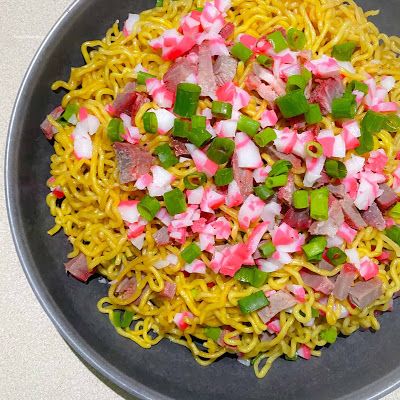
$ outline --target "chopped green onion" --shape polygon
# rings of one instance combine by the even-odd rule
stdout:
[[[111,142],[122,142],[123,140],[122,136],[120,135],[124,134],[125,130],[122,120],[118,118],[114,118],[112,119],[111,119],[107,127],[107,135]]]
[[[221,328],[217,327],[205,327],[204,329],[204,333],[206,337],[216,341],[218,340],[222,332]]]
[[[61,118],[68,122],[69,122],[70,119],[78,113],[79,109],[79,105],[77,104],[68,104],[64,112],[61,116]]]
[[[184,185],[186,189],[192,190],[196,189],[201,186],[207,181],[207,177],[205,173],[201,172],[194,172],[184,177]]]
[[[174,120],[173,137],[187,138],[189,134],[190,130],[190,125],[188,121],[182,120],[181,120],[177,118]]]
[[[162,7],[163,5],[163,0],[156,0],[156,7]]]
[[[191,118],[192,129],[205,129],[206,127],[206,118],[205,116],[197,115],[193,115]]]
[[[318,318],[320,315],[319,310],[316,309],[312,307],[311,310],[311,314],[312,318]]]
[[[191,244],[181,251],[181,257],[189,264],[191,263],[201,255],[201,250],[199,246],[195,243],[191,243]]]
[[[311,71],[310,71],[306,68],[303,67],[301,70],[301,74],[307,83],[312,79],[312,75]]]
[[[242,267],[235,273],[234,278],[234,279],[240,282],[251,284],[253,282],[254,278],[254,272],[255,268],[253,267]]]
[[[356,47],[356,43],[354,42],[348,42],[333,46],[332,55],[333,57],[340,61],[350,61]]]
[[[384,129],[389,132],[393,133],[394,132],[398,132],[400,129],[400,118],[398,115],[394,114],[388,114],[390,115],[386,115],[386,119],[383,130]]]
[[[306,37],[304,33],[304,32],[294,28],[290,28],[287,32],[287,41],[291,50],[297,50],[295,51],[301,50],[303,49],[306,43]]]
[[[140,85],[145,85],[148,78],[149,79],[155,78],[157,77],[153,75],[145,72],[143,71],[139,71],[137,74],[137,83]]]
[[[305,96],[303,90],[295,90],[287,94],[276,99],[276,103],[278,106],[284,118],[290,118],[298,116],[308,111],[309,105]]]
[[[322,121],[322,115],[321,110],[319,104],[310,104],[309,106],[309,110],[305,112],[304,116],[305,116],[306,123],[311,125],[316,124]]]
[[[289,76],[287,82],[286,86],[286,90],[287,92],[291,92],[299,89],[304,91],[305,87],[306,87],[307,83],[302,75],[291,75],[293,76]]]
[[[362,92],[362,93],[367,94],[369,89],[367,84],[364,83],[359,81],[353,80],[346,86],[346,91],[347,93],[351,93],[355,90]]]
[[[311,239],[308,243],[302,246],[302,248],[305,254],[308,261],[312,262],[317,261],[321,261],[324,250],[327,244],[327,239],[323,236],[316,236]]]
[[[326,255],[332,265],[337,266],[345,263],[347,259],[346,253],[343,252],[340,248],[336,247],[332,247],[327,250],[327,251]]]
[[[317,158],[321,157],[323,153],[323,149],[321,144],[317,142],[313,141],[311,141],[305,145],[305,151],[307,155],[313,158]]]
[[[323,340],[327,342],[328,343],[332,344],[336,342],[337,336],[338,335],[336,327],[332,326],[325,330],[322,330],[319,335],[321,340]]]
[[[277,138],[277,135],[275,131],[271,128],[266,128],[254,136],[254,140],[256,144],[260,147],[264,147]]]
[[[328,208],[329,208],[328,204],[329,192],[326,187],[322,187],[322,188],[314,190],[310,192],[310,217],[316,220],[323,221],[328,219]]]
[[[261,244],[258,249],[263,256],[264,258],[268,258],[272,256],[272,254],[277,250],[271,241],[268,241],[268,242]]]
[[[162,166],[163,167],[167,169],[168,168],[177,164],[179,161],[172,150],[169,146],[168,144],[164,143],[155,148],[154,152],[158,157]]]
[[[244,297],[237,301],[240,309],[243,314],[248,314],[254,311],[256,311],[268,305],[269,305],[269,301],[262,290],[259,291],[251,294],[251,295]]]
[[[263,54],[256,56],[256,61],[261,65],[268,67],[272,65],[273,63],[273,59]]]
[[[400,203],[398,203],[390,209],[389,213],[388,213],[390,217],[397,219],[399,219],[400,217]]]
[[[155,198],[148,195],[145,195],[142,199],[137,206],[137,208],[139,213],[144,219],[148,221],[152,221],[160,209],[161,207],[160,202]]]
[[[223,186],[227,185],[231,182],[233,181],[234,177],[232,168],[224,168],[217,171],[214,177],[214,181],[217,187],[218,186]]]
[[[325,170],[328,176],[341,179],[345,178],[347,174],[347,169],[344,163],[340,161],[331,159],[327,159],[325,163]]]
[[[152,134],[157,133],[158,129],[158,122],[156,114],[153,112],[145,112],[143,116],[143,123],[145,131]]]
[[[268,35],[267,34],[267,38],[273,46],[276,53],[278,53],[287,48],[288,48],[288,44],[286,40],[281,31],[278,30],[274,32]]]
[[[296,190],[293,194],[293,204],[294,208],[299,209],[305,209],[309,207],[309,196],[308,191],[304,190]]]
[[[211,110],[213,115],[218,118],[225,119],[230,119],[232,115],[232,108],[233,110],[232,104],[226,102],[214,101],[213,100]]]
[[[132,322],[134,314],[132,311],[125,310],[125,312],[123,313],[120,326],[124,329],[129,327]]]
[[[272,196],[273,196],[275,192],[273,189],[269,188],[265,185],[260,185],[256,187],[255,186],[254,191],[255,195],[259,197],[261,199],[265,201],[266,200]]]
[[[372,151],[374,146],[373,135],[381,131],[384,127],[387,118],[383,115],[370,110],[368,110],[361,122],[361,135],[359,139],[360,145],[354,150],[360,155]]]
[[[386,229],[384,232],[387,237],[393,241],[398,245],[400,245],[400,227],[397,225],[395,225],[391,227]]]
[[[238,121],[237,127],[238,131],[244,132],[250,136],[255,136],[258,131],[260,127],[260,123],[259,122],[248,117],[244,115],[241,115]]]
[[[117,310],[113,310],[112,315],[112,322],[114,326],[114,327],[119,328],[121,327],[121,311]]]
[[[254,269],[254,275],[253,280],[251,283],[252,286],[258,288],[262,287],[265,284],[269,277],[269,273],[259,270],[256,266]]]
[[[202,128],[193,128],[189,133],[187,139],[197,147],[201,147],[206,143],[212,138],[212,136],[206,129]]]
[[[164,199],[165,205],[169,214],[173,216],[177,214],[179,214],[185,212],[187,207],[186,203],[185,196],[180,189],[176,188],[164,194]]]
[[[198,85],[190,83],[181,83],[177,85],[176,99],[174,109],[174,113],[182,117],[189,118],[196,113],[197,108],[201,91],[201,87]]]
[[[281,187],[286,185],[288,181],[288,175],[286,174],[282,174],[284,175],[272,176],[274,177],[268,176],[265,182],[265,184],[267,187],[268,188]]]
[[[293,357],[289,357],[289,356],[285,354],[284,356],[285,360],[290,361],[297,361],[298,357],[296,353]]]
[[[207,151],[208,158],[218,164],[224,164],[229,161],[233,153],[235,148],[235,144],[233,140],[226,138],[221,138],[217,137],[212,141],[210,146]]]
[[[354,118],[357,110],[357,104],[354,95],[350,94],[346,94],[342,97],[333,99],[332,106],[332,115],[334,119],[345,119],[345,118],[349,119]]]
[[[290,161],[284,160],[277,160],[273,165],[270,172],[269,172],[268,176],[271,177],[282,175],[287,175],[292,168],[292,164]]]
[[[247,47],[240,42],[239,42],[232,46],[232,47],[230,51],[232,55],[245,63],[246,62],[250,59],[253,54],[253,52]]]

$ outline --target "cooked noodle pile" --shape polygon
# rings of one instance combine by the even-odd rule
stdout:
[[[319,333],[333,325],[344,335],[349,335],[360,328],[380,329],[377,313],[390,309],[394,292],[400,290],[400,247],[381,232],[369,226],[359,231],[353,243],[344,247],[357,249],[360,257],[367,256],[379,265],[379,277],[383,283],[383,295],[366,309],[353,308],[347,300],[339,301],[330,294],[326,304],[318,302],[321,294],[304,285],[300,273],[301,268],[329,277],[340,273],[341,265],[330,271],[321,269],[305,260],[304,256],[295,255],[292,263],[270,274],[267,283],[262,287],[263,291],[284,289],[289,283],[306,287],[306,301],[295,305],[291,313],[281,311],[279,318],[281,330],[272,340],[261,340],[266,327],[256,313],[242,314],[237,305],[238,299],[253,293],[256,288],[244,285],[233,278],[214,273],[208,267],[205,275],[184,274],[181,260],[174,266],[158,269],[153,265],[171,253],[180,256],[180,246],[157,247],[152,236],[162,225],[158,218],[147,224],[144,248],[138,251],[127,237],[127,230],[117,208],[121,201],[143,197],[143,193],[135,188],[134,183],[120,184],[114,147],[107,137],[107,126],[111,118],[104,107],[112,102],[128,83],[136,79],[135,67],[139,64],[161,80],[171,64],[163,60],[147,43],[168,29],[177,28],[182,17],[192,10],[203,5],[203,1],[164,1],[164,5],[142,13],[131,35],[125,38],[116,21],[103,40],[86,41],[81,48],[85,63],[82,67],[72,68],[69,80],[54,82],[52,90],[65,89],[67,93],[62,100],[62,107],[75,102],[98,118],[102,125],[92,137],[93,149],[91,160],[74,157],[74,147],[70,137],[74,127],[61,124],[50,118],[50,122],[57,128],[54,145],[55,154],[51,158],[51,175],[55,180],[52,184],[61,187],[65,197],[61,203],[51,192],[47,197],[47,202],[56,224],[49,232],[51,236],[63,229],[73,247],[69,259],[84,253],[90,270],[95,270],[111,282],[107,296],[98,301],[98,309],[113,321],[115,310],[129,310],[134,313],[133,322],[128,328],[116,328],[117,332],[147,349],[165,338],[187,347],[200,365],[208,365],[228,352],[239,354],[243,358],[251,360],[257,377],[264,377],[275,359],[284,355],[292,359],[301,344],[308,346],[315,357],[320,355],[320,347],[326,344]],[[285,28],[294,27],[304,31],[307,40],[305,48],[313,51],[313,59],[323,54],[330,55],[334,45],[346,41],[355,41],[358,47],[352,59],[356,73],[345,72],[345,81],[362,80],[370,73],[379,84],[381,76],[388,75],[395,77],[396,83],[390,94],[390,101],[400,101],[400,38],[383,35],[367,18],[377,13],[373,11],[365,13],[351,0],[308,0],[304,1],[282,0],[234,0],[226,18],[236,26],[234,37],[244,32],[259,38],[278,26]],[[383,172],[390,177],[398,165],[396,158],[400,137],[383,130],[374,137],[374,149],[383,148],[389,159]],[[144,134],[142,118],[145,111],[157,106],[151,102],[143,104],[134,120],[143,135],[141,143],[149,152],[170,138],[166,135]],[[248,234],[239,228],[237,209],[223,206],[216,211],[216,216],[226,216],[232,224],[230,243],[245,242]],[[196,170],[192,160],[186,160],[168,169],[176,178],[172,185],[184,190],[183,177]],[[258,120],[268,103],[255,95],[242,113]],[[230,326],[224,337],[224,347],[204,335],[204,326]],[[137,289],[126,297],[117,295],[116,288],[125,278],[134,276],[137,281]],[[189,310],[194,316],[185,330],[179,330],[173,320],[175,314]],[[243,88],[251,67],[239,62],[235,83]],[[157,295],[164,289],[165,282],[176,283],[176,294],[172,300]],[[386,249],[394,255],[390,263],[384,264],[375,259]],[[320,126],[339,132],[334,121],[325,116]],[[305,325],[312,317],[312,307],[327,317],[316,318],[312,326]],[[294,169],[296,183],[301,184],[305,167]],[[203,252],[200,259],[208,266],[212,257]],[[339,318],[342,311],[340,304],[350,313],[346,318]],[[360,120],[365,112],[360,106],[355,119]],[[210,107],[210,101],[202,100],[199,108]],[[273,161],[268,154],[262,154],[263,159],[272,165]]]

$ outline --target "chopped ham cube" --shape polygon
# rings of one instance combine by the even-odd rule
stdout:
[[[83,282],[87,282],[87,281],[96,271],[89,271],[86,257],[82,252],[78,255],[64,264],[66,271],[68,272],[77,279]]]

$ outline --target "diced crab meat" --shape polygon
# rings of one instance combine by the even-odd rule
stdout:
[[[278,202],[270,201],[269,203],[265,205],[262,212],[260,218],[261,216],[262,221],[267,222],[268,224],[268,230],[270,231],[273,227],[275,224],[275,217],[280,215],[281,211],[281,206]]]
[[[211,225],[215,231],[216,239],[220,240],[223,239],[228,240],[229,237],[231,233],[231,225],[229,221],[224,217],[220,217],[211,223]]]
[[[267,324],[267,329],[272,335],[272,333],[279,334],[281,330],[281,326],[280,321],[278,318],[274,318],[269,322]]]
[[[196,167],[199,172],[203,172],[209,177],[214,176],[218,169],[218,164],[209,159],[206,154],[195,146],[190,144],[185,144],[194,162]]]
[[[243,203],[244,199],[241,193],[240,188],[236,181],[234,180],[228,184],[228,191],[225,203],[229,207],[235,207],[240,205]]]
[[[174,114],[167,110],[162,108],[160,108],[156,110],[150,108],[149,112],[154,112],[157,118],[158,126],[158,132],[163,135],[170,131],[173,127],[175,118]]]
[[[233,120],[223,120],[216,123],[215,128],[216,135],[220,137],[234,138],[236,133],[237,127],[237,121]]]
[[[306,165],[307,169],[306,174],[305,174],[303,183],[305,187],[312,187],[316,181],[320,178],[321,178],[321,173],[323,169],[325,163],[326,157],[322,156],[318,158],[307,157],[306,160]]]
[[[261,158],[259,149],[251,139],[246,134],[242,132],[237,132],[235,139],[235,152],[237,156],[238,162],[238,166],[241,168],[257,169],[263,166],[263,163]]]
[[[388,158],[383,149],[379,149],[371,152],[366,164],[365,169],[368,170],[378,173],[383,173],[383,171],[388,161]]]
[[[358,147],[359,143],[359,139],[357,139],[361,136],[361,132],[360,127],[357,121],[351,120],[343,123],[342,128],[343,126],[342,134],[346,147],[347,151],[355,148]]]
[[[255,222],[261,215],[263,211],[265,204],[260,198],[252,194],[250,194],[244,202],[239,211],[238,218],[240,227],[243,229],[248,229],[251,223]]]
[[[192,263],[188,264],[185,265],[184,270],[189,273],[193,273],[204,274],[206,273],[206,266],[204,262],[200,260],[194,260]]]
[[[378,274],[379,270],[378,265],[371,260],[367,255],[360,260],[360,264],[359,271],[364,280],[369,280],[373,278]]]
[[[278,121],[278,118],[275,111],[273,110],[267,110],[262,113],[260,121],[262,128],[271,127],[275,126]]]
[[[288,154],[292,153],[294,146],[296,145],[297,137],[294,131],[288,128],[284,128],[283,130],[275,130],[277,137],[274,141],[274,144],[277,150],[283,153]]]
[[[174,316],[173,320],[179,329],[183,331],[189,327],[189,325],[188,321],[193,318],[193,314],[191,312],[185,311],[184,312],[178,313]]]
[[[139,202],[138,200],[124,200],[126,201],[121,201],[118,206],[118,210],[121,216],[121,217],[125,222],[132,223],[138,222],[140,215],[138,211],[137,206]]]
[[[333,58],[324,55],[320,58],[315,60],[308,61],[303,65],[318,78],[324,78],[337,77],[340,73],[340,66],[337,61]]]
[[[209,213],[214,213],[214,210],[224,204],[225,200],[225,196],[209,188],[205,188],[204,192],[200,206],[201,211]]]
[[[304,344],[302,344],[297,351],[296,354],[300,357],[306,360],[309,360],[311,357],[311,349],[307,346]]]
[[[301,250],[301,246],[305,243],[305,237],[296,230],[291,227],[284,222],[272,232],[272,241],[277,250],[281,252],[290,253],[296,252]]]
[[[291,284],[286,286],[289,291],[293,294],[298,302],[303,303],[304,303],[306,299],[305,298],[306,293],[304,287],[300,285]]]
[[[186,192],[188,203],[189,204],[200,205],[204,194],[204,187],[200,186],[198,188],[191,190],[187,190]]]
[[[354,240],[357,234],[357,231],[349,226],[348,224],[344,222],[338,230],[337,233],[338,236],[344,240],[345,240],[346,243],[351,244]]]
[[[227,82],[226,84],[218,88],[216,92],[217,100],[231,103],[233,105],[233,109],[237,111],[245,107],[249,104],[250,100],[250,96],[248,92],[242,89],[237,86],[232,82]]]
[[[134,238],[131,238],[130,241],[134,247],[135,246],[138,250],[142,250],[142,247],[143,249],[146,234],[144,233],[141,234]]]
[[[151,167],[151,170],[153,178],[152,183],[148,187],[148,191],[150,196],[155,197],[164,195],[168,191],[172,190],[171,184],[175,177],[166,170],[160,166],[155,165]]]
[[[355,206],[360,210],[366,210],[369,208],[376,198],[380,196],[384,192],[380,189],[378,184],[386,181],[385,175],[374,173],[369,171],[365,171],[360,173],[360,184],[358,189],[356,198],[354,202]]]

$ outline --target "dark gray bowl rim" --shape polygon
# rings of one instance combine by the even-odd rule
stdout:
[[[67,320],[46,291],[46,287],[41,283],[39,274],[29,263],[29,247],[21,241],[19,233],[22,229],[18,220],[18,208],[13,199],[17,190],[13,185],[16,181],[16,175],[12,167],[17,153],[13,150],[18,140],[17,136],[13,134],[20,119],[26,111],[24,96],[25,89],[31,80],[35,78],[35,65],[45,52],[47,47],[68,20],[71,14],[78,11],[79,7],[86,0],[75,0],[64,12],[51,29],[36,52],[24,76],[15,101],[9,125],[6,144],[4,169],[5,195],[8,218],[14,244],[21,264],[28,281],[34,293],[42,307],[60,334],[64,339],[79,356],[101,374],[122,389],[140,399],[147,400],[173,400],[172,398],[164,395],[136,381],[134,386],[127,383],[124,373],[114,367],[104,358],[87,344]],[[371,400],[378,399],[388,394],[400,386],[400,365],[388,374],[376,381],[348,395],[342,396],[340,400],[360,399]]]

